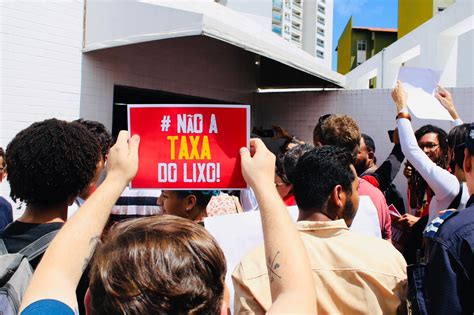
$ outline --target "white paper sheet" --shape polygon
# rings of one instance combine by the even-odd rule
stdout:
[[[435,97],[436,87],[439,81],[441,73],[440,71],[425,68],[405,67],[400,67],[398,78],[402,83],[407,93],[407,105],[415,117],[423,119],[453,120],[449,113],[439,102]]]
[[[378,238],[382,238],[380,227],[380,223],[377,211],[377,209],[372,201],[369,196],[363,195],[359,195],[359,206],[356,214],[351,225],[350,230],[357,233],[369,236],[373,236]]]
[[[211,235],[216,239],[224,253],[227,264],[227,268],[226,283],[230,292],[230,306],[233,313],[234,288],[232,283],[231,276],[236,266],[249,251],[258,246],[263,244],[263,235],[259,210],[242,213],[211,217],[205,218],[204,225]],[[287,207],[291,217],[295,223],[298,215],[298,207]]]

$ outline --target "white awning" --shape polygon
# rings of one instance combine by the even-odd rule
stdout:
[[[345,76],[326,68],[317,62],[315,58],[272,32],[264,28],[244,15],[212,1],[163,1],[157,0],[135,1],[112,1],[88,0],[86,10],[84,52],[126,45],[179,37],[204,35],[236,46],[292,68],[323,80],[330,86],[345,87]]]

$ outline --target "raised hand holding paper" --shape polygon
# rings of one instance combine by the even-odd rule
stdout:
[[[188,189],[238,189],[247,187],[241,173],[239,150],[242,147],[248,147],[249,141],[249,106],[243,105],[128,105],[129,117],[129,130],[133,133],[141,136],[141,144],[139,153],[140,159],[139,171],[131,184],[131,188]]]
[[[440,71],[425,68],[405,67],[401,67],[399,71],[398,79],[402,82],[408,96],[407,101],[407,105],[415,117],[423,119],[453,120],[449,113],[440,103],[435,96],[437,87],[441,73]]]

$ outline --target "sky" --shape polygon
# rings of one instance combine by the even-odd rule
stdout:
[[[334,27],[333,34],[333,56],[332,69],[337,70],[337,52],[335,52],[339,38],[343,31],[351,15],[353,18],[353,26],[392,28],[397,28],[398,0],[334,0],[334,18],[333,23]]]

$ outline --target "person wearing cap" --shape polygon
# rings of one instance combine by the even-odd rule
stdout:
[[[157,201],[157,205],[161,207],[163,214],[173,215],[188,219],[197,222],[201,222],[207,215],[206,208],[211,198],[219,194],[219,191],[215,190],[163,190]]]
[[[427,244],[423,264],[409,267],[409,278],[410,298],[414,313],[439,314],[474,314],[474,308],[474,197],[474,124],[471,124],[465,143],[463,165],[467,186],[470,197],[466,204],[467,208],[460,211],[447,211],[432,221],[425,231],[424,235]]]

